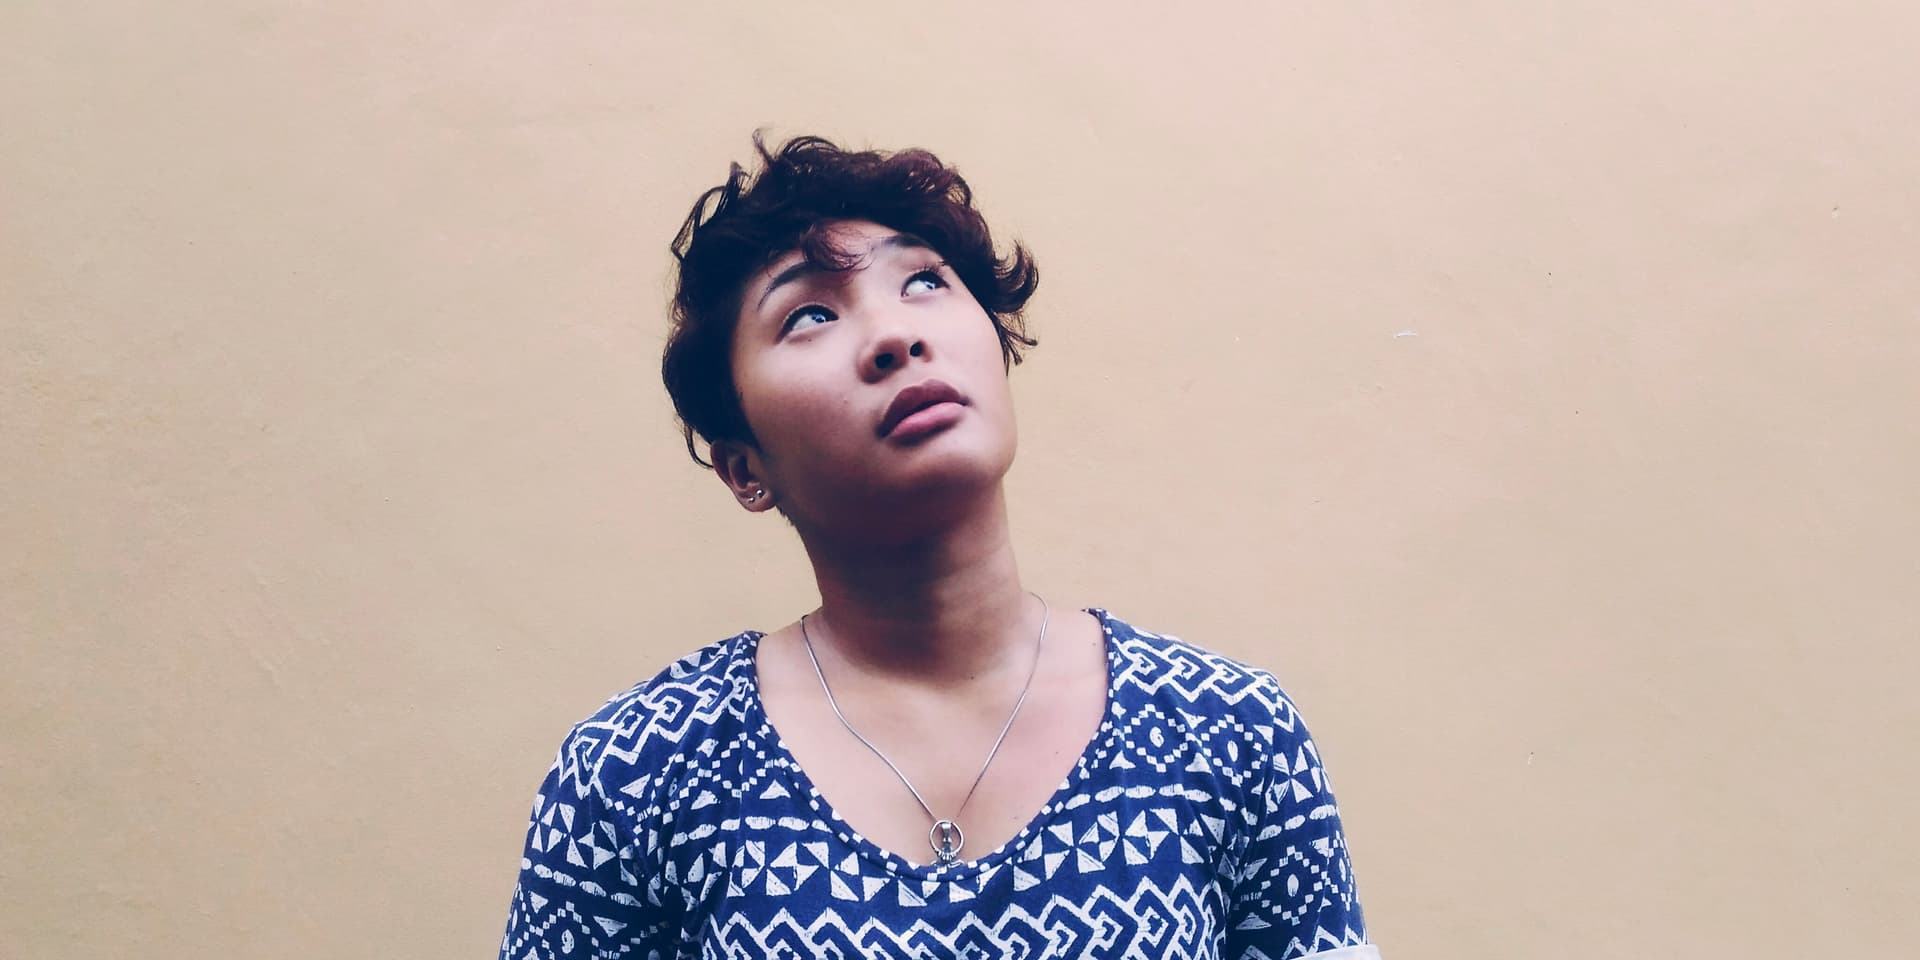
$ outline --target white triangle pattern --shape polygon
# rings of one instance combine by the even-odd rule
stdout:
[[[533,805],[521,872],[500,954],[503,958],[675,954],[682,931],[695,931],[704,956],[999,956],[1295,958],[1367,942],[1343,834],[1319,755],[1272,676],[1169,638],[1137,630],[1103,614],[1114,675],[1108,719],[1071,778],[1029,828],[980,861],[947,867],[914,866],[866,841],[836,817],[759,716],[751,669],[758,634],[743,634],[683,658],[654,679],[620,694],[570,734]]]

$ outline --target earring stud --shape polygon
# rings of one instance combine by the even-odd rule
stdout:
[[[746,502],[749,504],[757,503],[767,495],[765,489],[756,489],[746,497]]]

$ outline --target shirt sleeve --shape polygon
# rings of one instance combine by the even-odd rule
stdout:
[[[1233,960],[1292,960],[1308,956],[1318,960],[1378,960],[1379,953],[1368,941],[1339,812],[1316,746],[1289,700],[1277,692],[1272,749],[1261,772],[1261,783],[1248,806],[1249,841],[1231,892],[1224,956]]]
[[[648,890],[642,845],[634,843],[633,830],[599,782],[595,738],[582,737],[577,727],[561,748],[534,801],[499,960],[649,960],[676,956],[678,929]]]

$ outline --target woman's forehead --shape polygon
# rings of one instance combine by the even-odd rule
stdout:
[[[923,240],[890,227],[866,220],[823,221],[803,234],[802,244],[815,240],[822,241],[830,251],[857,262],[872,254],[897,246],[928,246]],[[773,255],[759,274],[765,277],[805,259],[805,253],[800,244]]]
[[[747,280],[745,287],[748,294],[746,301],[758,309],[781,287],[826,273],[855,272],[865,268],[875,259],[897,251],[933,249],[924,239],[870,221],[849,220],[828,222],[816,228],[835,262],[824,264],[810,260],[803,249],[797,247],[781,253]]]

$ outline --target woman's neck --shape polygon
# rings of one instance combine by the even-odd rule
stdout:
[[[1014,557],[1003,498],[995,496],[965,521],[933,537],[894,546],[844,546],[807,539],[807,548],[822,598],[821,611],[806,621],[816,647],[830,645],[835,655],[875,679],[954,689],[977,681],[991,682],[1009,667],[1025,670],[1043,610],[1021,585]]]

